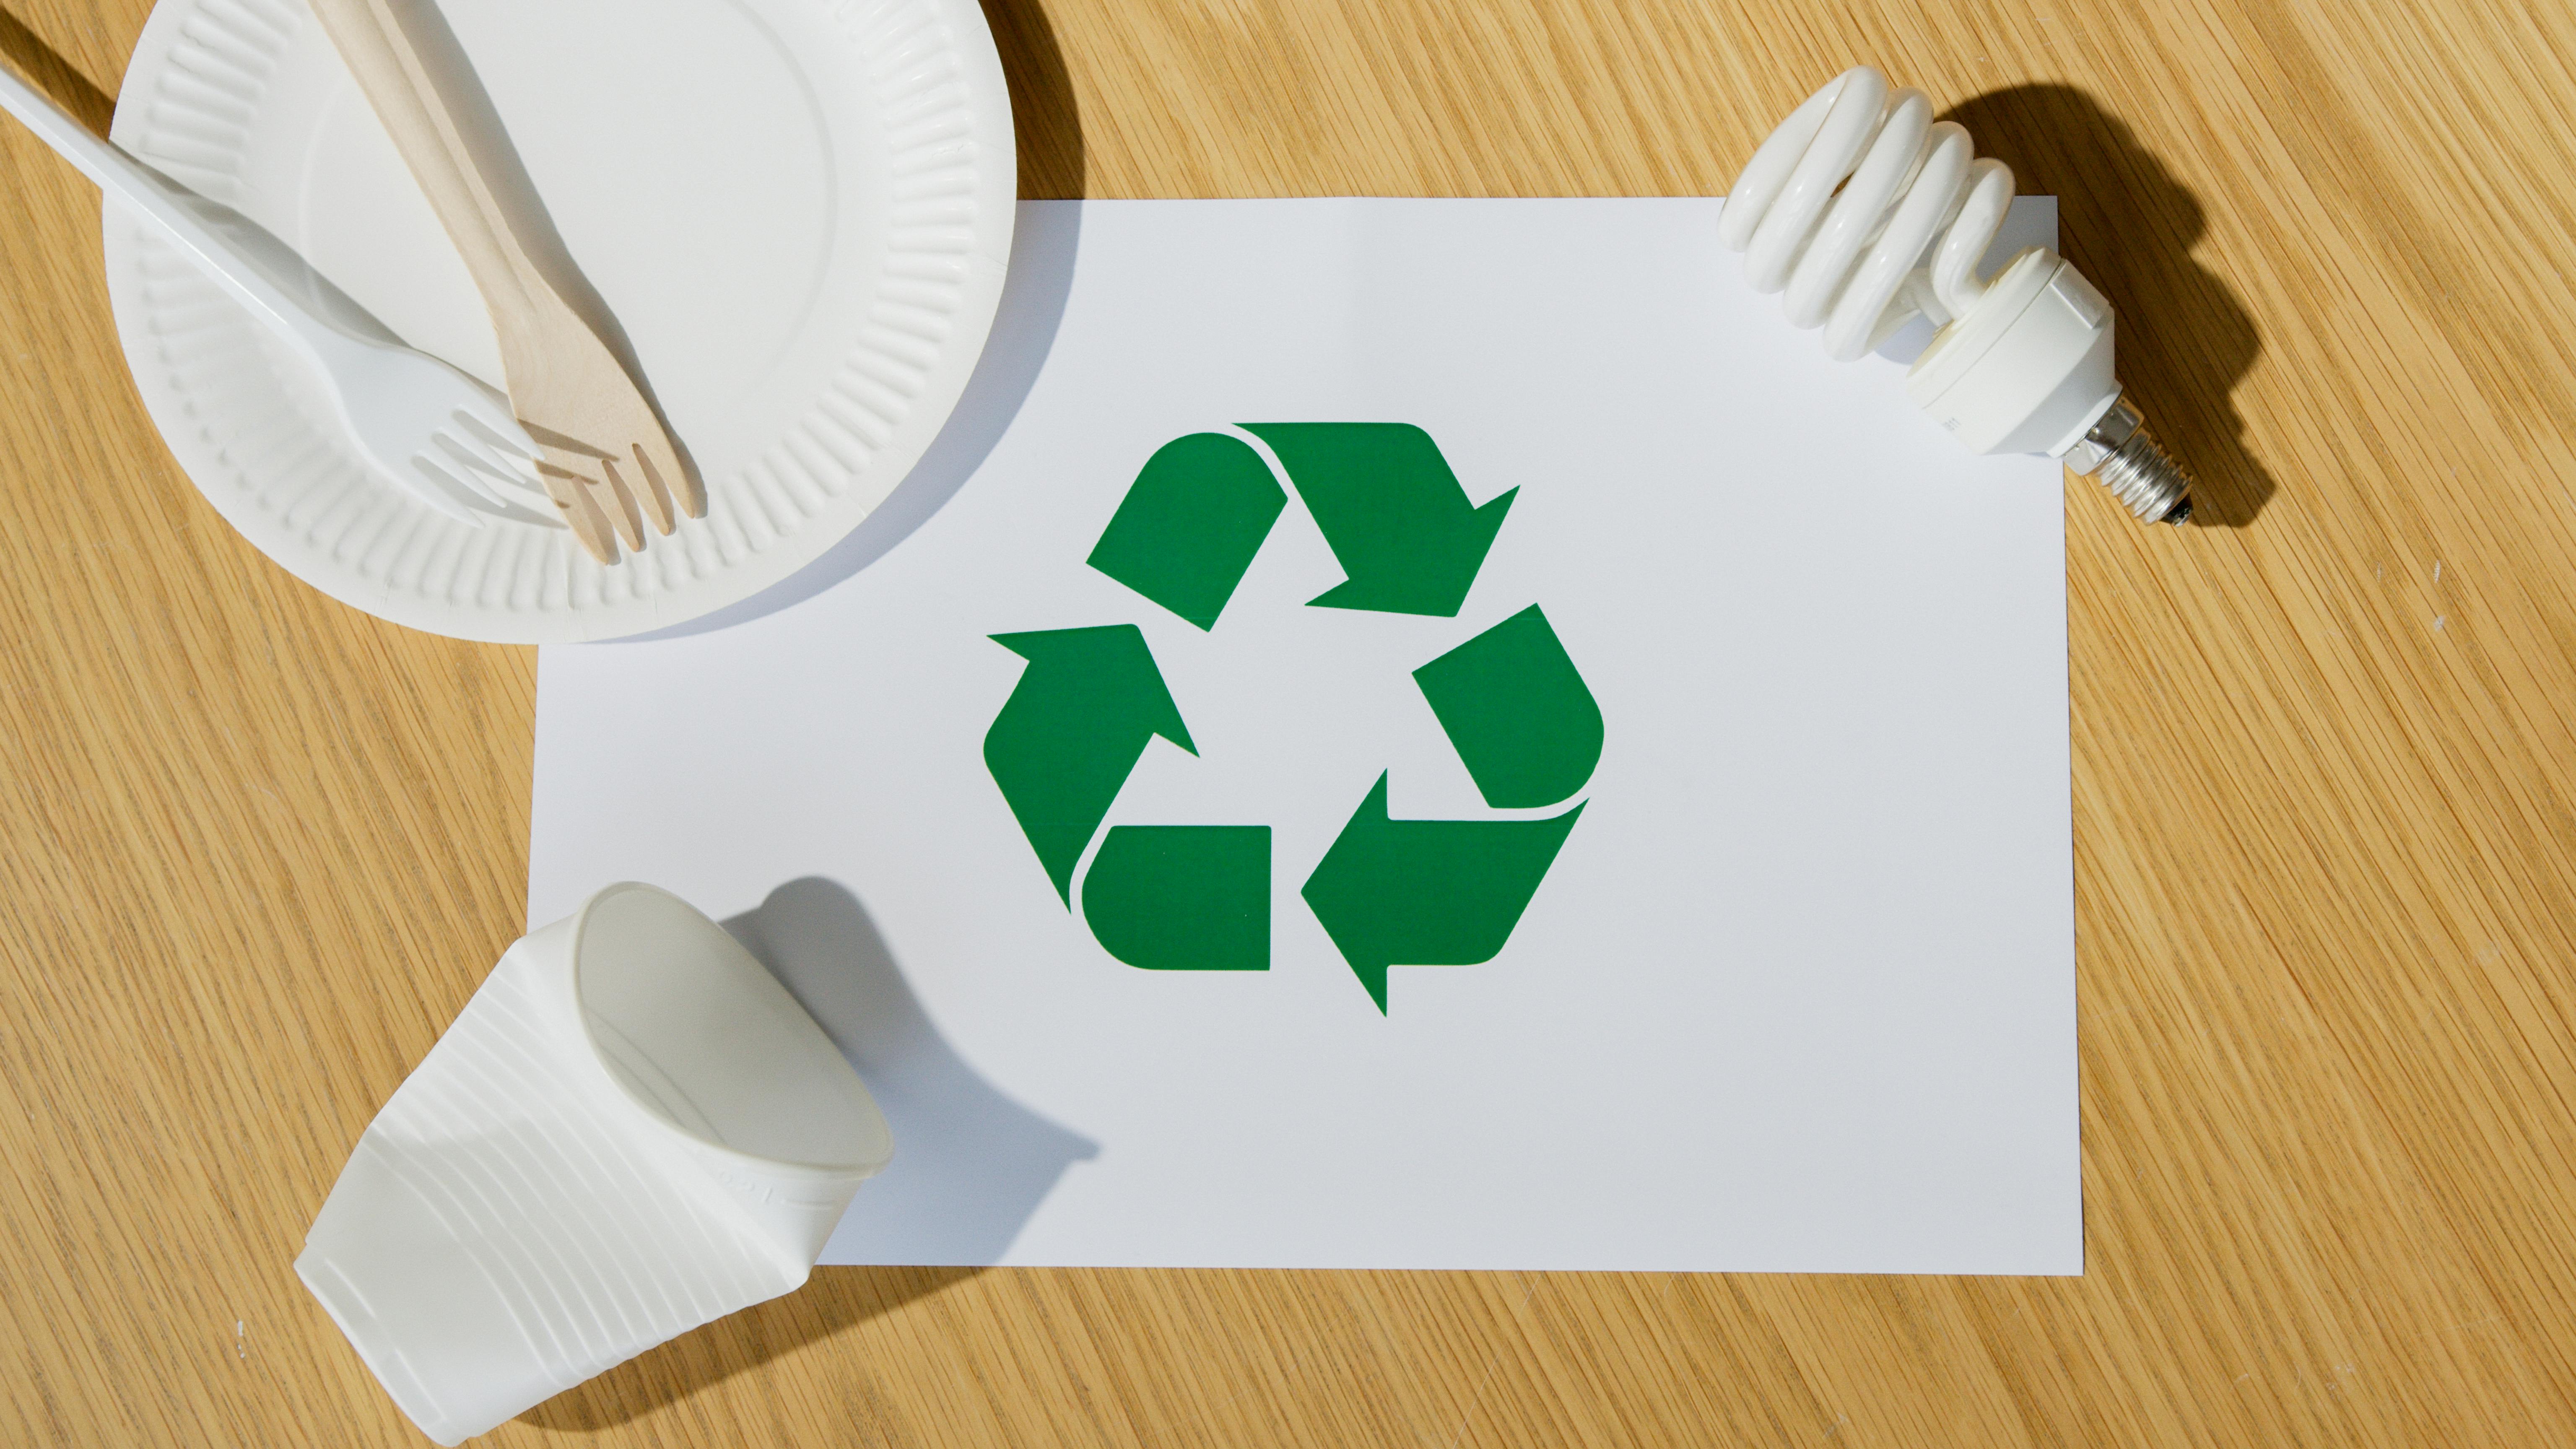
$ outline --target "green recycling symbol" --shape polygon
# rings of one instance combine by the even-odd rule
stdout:
[[[1585,806],[1579,802],[1553,816],[1442,820],[1390,819],[1384,771],[1301,887],[1302,897],[1383,1014],[1392,965],[1478,965],[1499,955]],[[1077,868],[1152,737],[1198,752],[1141,630],[1134,623],[993,635],[1028,663],[984,740],[986,765],[1063,904],[1074,907]],[[1474,506],[1430,435],[1413,425],[1377,423],[1243,424],[1272,451],[1347,578],[1309,607],[1456,618],[1519,490]],[[1268,970],[1270,956],[1271,828],[1260,825],[1119,825],[1109,830],[1079,882],[1080,910],[1098,944],[1124,964],[1152,970]],[[1589,781],[1603,748],[1603,720],[1592,693],[1535,603],[1415,669],[1412,676],[1487,805],[1501,811],[1544,808],[1570,801]],[[1172,440],[1149,458],[1089,555],[1088,565],[1209,633],[1289,501],[1266,458],[1239,436],[1208,431]]]

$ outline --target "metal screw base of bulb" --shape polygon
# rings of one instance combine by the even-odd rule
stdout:
[[[2071,471],[2097,479],[2141,521],[2180,525],[2191,518],[2191,478],[2143,426],[2143,415],[2123,393],[2062,460]]]

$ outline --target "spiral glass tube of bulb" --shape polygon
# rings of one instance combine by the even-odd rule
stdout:
[[[1829,356],[1849,361],[1877,349],[1918,316],[1940,329],[1909,377],[1908,393],[1976,452],[2041,451],[2102,482],[2142,521],[2180,523],[2190,518],[2190,478],[2156,442],[2111,372],[2112,308],[2070,265],[2044,249],[2027,250],[1987,277],[1976,270],[1995,241],[2015,194],[2012,172],[1998,160],[1977,157],[1965,128],[1934,119],[1930,101],[1919,89],[1892,90],[1884,75],[1864,65],[1835,78],[1784,119],[1750,159],[1720,213],[1720,244],[1745,254],[1747,277],[1760,292],[1781,293],[1792,324],[1821,329]]]

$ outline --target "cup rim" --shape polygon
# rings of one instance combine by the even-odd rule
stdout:
[[[750,953],[714,920],[677,894],[646,882],[620,881],[594,892],[571,918],[567,954],[567,971],[574,1020],[598,1073],[619,1096],[638,1107],[650,1121],[699,1150],[756,1173],[783,1174],[824,1182],[863,1180],[881,1171],[890,1156],[873,1161],[827,1162],[765,1156],[745,1151],[692,1129],[673,1119],[660,1105],[636,1093],[608,1064],[583,1005],[582,963],[592,914],[597,907],[619,896],[641,891],[662,898],[748,957]],[[874,1097],[834,1046],[831,1052],[873,1110]],[[754,957],[750,963],[766,976],[769,969]]]

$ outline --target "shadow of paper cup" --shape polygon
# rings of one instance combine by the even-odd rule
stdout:
[[[598,892],[574,915],[520,939],[366,1131],[312,1227],[296,1269],[404,1412],[434,1440],[451,1446],[690,1328],[799,1287],[859,1184],[888,1162],[892,1139],[869,1093],[805,1010],[729,934],[686,903],[649,885],[619,884]]]

